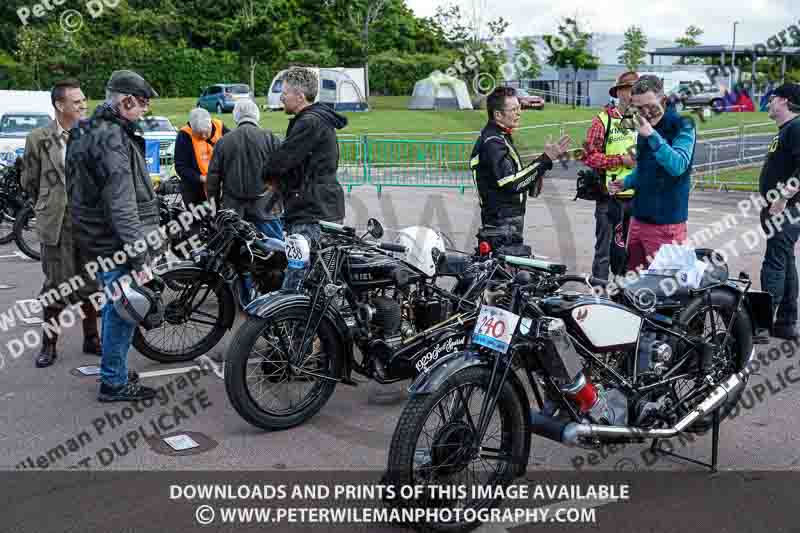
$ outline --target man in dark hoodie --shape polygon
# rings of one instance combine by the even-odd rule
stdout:
[[[145,160],[145,142],[136,125],[149,108],[151,98],[158,95],[141,76],[132,71],[122,70],[113,73],[106,87],[106,101],[97,107],[90,121],[83,121],[72,130],[66,158],[66,182],[72,220],[75,228],[75,240],[82,257],[98,258],[85,266],[88,273],[93,268],[109,295],[118,290],[122,278],[146,270],[154,243],[146,237],[158,232],[159,220],[158,204]],[[146,400],[155,397],[156,390],[140,385],[136,373],[128,373],[127,357],[136,326],[121,316],[111,297],[102,308],[102,357],[98,400],[105,402]]]
[[[336,131],[347,126],[347,119],[321,103],[313,103],[317,96],[319,83],[317,75],[309,69],[294,66],[284,75],[281,99],[286,113],[294,116],[289,122],[285,139],[279,148],[270,155],[264,181],[277,177],[284,204],[284,220],[287,236],[287,256],[290,260],[283,288],[297,290],[308,268],[310,250],[317,246],[321,235],[320,221],[342,223],[345,217],[344,192],[337,180],[338,160],[339,156]]]

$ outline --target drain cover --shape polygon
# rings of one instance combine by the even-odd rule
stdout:
[[[219,443],[201,432],[183,431],[184,432],[164,435],[160,438],[153,438],[146,440],[153,451],[161,455],[176,456],[184,456],[201,454],[215,448]]]
[[[162,439],[174,450],[177,451],[182,451],[199,447],[199,444],[195,441],[189,436],[185,434],[174,436]]]

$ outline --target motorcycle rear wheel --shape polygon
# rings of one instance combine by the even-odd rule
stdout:
[[[701,335],[707,339],[712,339],[715,330],[717,342],[721,343],[725,329],[734,313],[736,304],[736,297],[729,291],[712,290],[710,306],[704,294],[693,299],[679,315],[679,320],[688,326],[691,335]],[[735,316],[729,346],[721,353],[713,359],[712,370],[716,383],[743,369],[752,351],[752,325],[748,313],[743,309]],[[746,381],[744,386],[735,394],[729,396],[719,409],[719,420],[724,420],[734,409],[746,386]],[[694,433],[704,433],[713,427],[713,413],[709,414],[692,425],[688,430]],[[673,388],[678,399],[685,398],[694,392],[690,380],[681,380],[674,383]],[[693,399],[679,410],[679,416],[683,417],[707,396],[703,395]],[[710,328],[713,320],[715,329]]]

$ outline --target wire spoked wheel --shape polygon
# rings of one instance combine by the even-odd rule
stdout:
[[[28,206],[20,211],[14,223],[14,237],[19,248],[25,255],[37,261],[41,260],[41,242],[37,226],[36,213],[32,207]]]
[[[315,415],[326,403],[334,391],[340,372],[341,361],[339,339],[330,322],[323,320],[315,333],[304,339],[310,311],[305,307],[281,311],[266,319],[251,316],[238,331],[225,357],[225,374],[226,390],[233,406],[246,421],[265,430],[285,429],[301,424]]]
[[[522,406],[510,383],[504,383],[483,437],[479,438],[478,427],[481,407],[486,397],[491,375],[491,369],[474,367],[458,372],[432,394],[412,397],[404,409],[392,439],[387,470],[387,481],[393,484],[466,486],[466,494],[451,494],[451,499],[432,498],[429,493],[419,501],[393,500],[392,504],[429,508],[461,509],[462,517],[468,509],[477,510],[496,506],[500,501],[491,494],[474,493],[472,488],[505,485],[513,480],[520,465],[527,462],[527,452],[524,436],[525,424]],[[478,526],[479,522],[454,522],[429,524],[432,529],[444,531],[464,531]]]
[[[146,357],[162,363],[185,362],[193,359],[210,351],[225,334],[225,301],[222,284],[203,277],[196,268],[170,270],[161,276],[165,286],[161,298],[164,305],[164,321],[159,327],[148,330],[137,328],[133,341],[134,347]]]
[[[14,240],[14,224],[16,216],[16,209],[12,206],[10,201],[4,199],[0,199],[0,244],[5,244]]]
[[[734,373],[743,369],[752,350],[752,331],[749,318],[746,313],[741,312],[734,317],[735,297],[729,293],[712,292],[711,303],[707,302],[705,296],[700,296],[688,305],[681,315],[680,320],[686,324],[690,336],[701,337],[713,347],[713,355],[711,364],[707,371],[693,378],[677,380],[672,383],[672,398],[679,406],[677,413],[679,417],[683,417],[705,400],[713,388]],[[719,417],[722,421],[735,407],[744,389],[742,386],[736,394],[731,394],[720,407]],[[703,433],[712,427],[714,414],[710,413],[688,428],[691,432]],[[726,332],[731,320],[735,320],[730,335],[726,340]],[[712,384],[706,381],[710,376]]]

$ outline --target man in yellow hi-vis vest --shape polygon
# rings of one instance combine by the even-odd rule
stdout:
[[[608,183],[616,179],[623,179],[635,165],[634,155],[638,131],[625,129],[620,123],[631,101],[631,88],[639,76],[634,72],[625,72],[618,79],[616,84],[610,89],[609,94],[619,100],[617,105],[609,104],[594,118],[588,131],[585,145],[583,162],[598,173],[605,184],[603,196],[596,201],[595,215],[596,223],[595,232],[596,236],[595,251],[592,268],[592,276],[601,279],[608,279],[609,267],[613,275],[624,275],[626,260],[625,243],[627,239],[627,231],[631,210],[632,190],[622,191],[614,195],[608,195]]]

